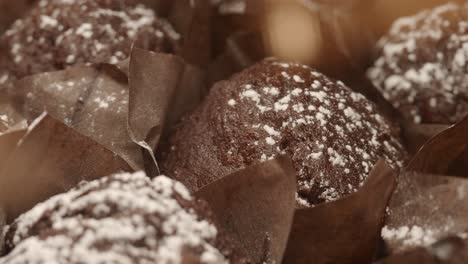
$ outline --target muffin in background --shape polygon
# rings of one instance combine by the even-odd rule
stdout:
[[[468,4],[459,4],[452,3],[423,11],[415,15],[398,19],[393,24],[389,32],[377,43],[378,55],[373,66],[368,71],[368,77],[376,86],[387,100],[407,118],[415,123],[439,123],[446,124],[458,122],[468,113],[468,22]]]
[[[61,0],[41,0],[23,18],[16,21],[0,38],[0,47],[4,50],[0,54],[0,85],[19,78],[38,73],[60,70],[76,64],[101,63],[108,63],[115,64],[129,57],[131,46],[135,41],[141,47],[152,51],[172,53],[177,50],[179,46],[180,36],[165,19],[157,17],[153,10],[135,0],[77,0],[73,1]]]

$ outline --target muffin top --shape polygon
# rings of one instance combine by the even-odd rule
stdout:
[[[299,205],[309,206],[337,199],[358,190],[379,158],[384,158],[396,167],[402,166],[405,154],[396,130],[378,112],[374,104],[361,95],[352,91],[341,82],[332,80],[304,65],[281,62],[275,59],[266,59],[234,76],[228,80],[217,83],[201,106],[191,115],[181,122],[170,142],[170,149],[163,159],[162,165],[164,172],[196,190],[230,173],[250,165],[271,159],[280,154],[286,154],[291,157],[298,175],[298,186],[297,201]]]
[[[0,84],[29,75],[44,72],[60,70],[76,64],[99,63],[118,63],[128,57],[133,43],[136,42],[140,47],[154,51],[171,53],[178,49],[180,37],[166,20],[157,17],[153,10],[133,0],[41,0],[24,18],[17,20],[5,33],[0,39]]]
[[[468,4],[460,5],[451,3],[429,10],[423,11],[413,16],[401,18],[394,22],[389,32],[378,43],[378,57],[373,65],[368,71],[368,76],[387,99],[408,119],[416,123],[453,123],[462,119],[468,112],[468,67],[467,63],[468,53]]]
[[[199,263],[226,263],[232,251],[228,242],[213,222],[211,214],[205,204],[196,202],[187,189],[180,183],[163,176],[150,180],[143,172],[133,174],[120,174],[81,184],[70,191],[53,197],[19,217],[8,229],[6,235],[6,243],[7,251],[11,251],[0,263],[182,263],[186,260],[195,260]]]

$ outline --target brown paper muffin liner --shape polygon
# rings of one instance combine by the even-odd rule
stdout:
[[[395,172],[381,160],[373,169],[364,185],[359,191],[344,198],[333,202],[322,204],[312,208],[296,210],[292,229],[283,263],[370,263],[376,255],[380,230],[384,222],[385,210],[396,183]]]
[[[24,78],[16,83],[10,93],[15,106],[30,120],[46,111],[50,116],[66,125],[70,129],[77,132],[95,142],[120,158],[133,170],[146,170],[151,177],[159,174],[153,151],[159,142],[160,136],[167,123],[166,117],[169,109],[173,107],[173,93],[178,92],[197,90],[201,82],[189,82],[189,80],[199,80],[199,72],[193,71],[178,56],[154,53],[134,48],[131,55],[129,69],[129,77],[115,66],[106,64],[73,67],[63,71],[40,74]],[[171,112],[172,119],[178,117]],[[176,113],[182,114],[180,107]],[[178,98],[179,104],[183,98]],[[109,169],[108,174],[113,172]]]
[[[285,250],[290,228],[293,220],[296,186],[295,171],[289,158],[282,157],[250,167],[223,178],[203,188],[197,192],[197,196],[207,201],[219,220],[241,243],[239,247],[245,255],[249,256],[254,263],[280,263]]]
[[[247,32],[235,32],[226,39],[226,44],[222,53],[219,54],[217,58],[214,59],[208,69],[208,88],[218,81],[224,80],[230,77],[234,73],[238,72],[250,66],[267,55],[265,49],[260,33],[253,31],[249,31]]]
[[[6,224],[6,216],[4,211],[3,208],[0,207],[0,231],[1,229],[0,236],[0,255],[2,254],[2,250],[4,245],[4,233],[3,231]]]
[[[45,111],[53,117],[84,135],[93,139],[119,155],[134,169],[144,169],[140,148],[130,140],[127,130],[128,93],[127,76],[116,67],[108,64],[100,64],[102,65],[73,67],[63,71],[39,74],[27,77],[15,83],[10,93],[16,107],[31,121]]]
[[[231,35],[238,32],[253,31],[258,29],[258,22],[254,10],[255,1],[235,0],[222,0],[217,5],[213,5],[212,10],[212,18],[211,16],[212,24],[212,58],[215,58],[225,51],[226,44],[226,40],[231,37]]]
[[[434,136],[446,129],[451,125],[437,124],[416,124],[400,119],[403,123],[402,128],[402,136],[406,146],[409,152],[414,156],[426,142]]]
[[[467,154],[468,142],[468,114],[465,118],[456,124],[449,127],[430,139],[418,152],[408,166],[408,170],[428,173],[468,177],[467,162],[468,158]]]
[[[218,221],[237,239],[242,242],[239,247],[243,253],[251,258],[254,263],[370,263],[375,257],[381,228],[383,224],[387,205],[396,183],[395,172],[381,160],[371,172],[367,181],[359,191],[342,199],[307,209],[297,209],[295,199],[296,187],[295,172],[288,157],[281,157],[236,172],[208,185],[197,192],[197,196],[207,201],[217,217]]]
[[[19,0],[15,1],[7,0],[0,0],[0,9],[2,13],[0,17],[0,34],[2,34],[9,26],[14,20],[18,18],[26,12],[36,0]]]
[[[42,113],[24,132],[24,137],[10,133],[0,136],[0,143],[6,143],[1,146],[2,152],[10,150],[10,153],[5,153],[0,172],[0,197],[1,205],[5,211],[8,223],[23,212],[34,206],[37,202],[42,201],[53,195],[69,189],[82,180],[90,180],[120,171],[130,171],[131,169],[125,161],[98,143],[82,135],[48,115]]]
[[[205,84],[204,72],[197,67],[204,65],[209,57],[209,8],[206,0],[184,1],[165,2],[161,1],[148,2],[160,14],[166,15],[170,21],[183,36],[182,48],[176,56],[149,52],[134,48],[128,61],[115,66],[106,64],[72,67],[62,71],[39,74],[27,77],[13,84],[8,91],[13,98],[14,106],[30,121],[46,110],[50,115],[103,145],[120,156],[135,170],[146,169],[150,175],[157,175],[158,171],[153,152],[159,140],[155,135],[155,130],[163,128],[167,106],[175,104],[177,113],[171,113],[171,119],[166,123],[169,128],[184,112],[193,108],[201,98],[201,92]],[[177,97],[176,102],[171,99],[176,90],[187,97]],[[141,110],[136,110],[135,104]],[[142,152],[141,148],[147,151]]]
[[[159,13],[168,13],[167,18],[178,32],[180,32],[183,37],[181,53],[176,55],[181,56],[189,64],[201,67],[205,66],[209,63],[211,56],[211,26],[210,15],[211,13],[209,0],[184,0],[176,1],[156,0],[153,2],[159,2]]]
[[[465,238],[468,227],[467,220],[468,189],[467,170],[468,120],[468,115],[460,122],[444,130],[426,142],[410,162],[405,172],[400,175],[398,186],[389,205],[389,214],[382,234],[387,243],[388,250],[392,253],[404,252],[394,257],[396,261],[406,257],[410,260],[414,258],[434,256],[426,252],[440,240],[450,236]],[[453,263],[451,262],[436,262],[440,263]]]
[[[151,54],[151,57],[146,51],[134,48],[130,59],[129,84],[128,133],[132,141],[142,147],[151,158],[150,163],[154,165],[157,164],[154,152],[163,136],[167,134],[169,130],[181,115],[192,109],[201,99],[201,90],[203,86],[203,73],[193,66],[187,64],[179,57],[167,54]],[[146,167],[147,171],[150,175],[159,175],[157,167],[153,168],[147,165]],[[173,95],[177,94],[184,95],[177,98]]]

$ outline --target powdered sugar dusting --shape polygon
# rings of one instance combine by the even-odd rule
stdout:
[[[181,263],[182,252],[190,250],[199,254],[202,263],[227,263],[225,257],[215,246],[214,242],[218,233],[217,229],[209,220],[201,218],[194,210],[192,197],[183,185],[164,176],[159,176],[152,181],[142,172],[133,174],[120,174],[83,184],[67,193],[57,195],[38,205],[17,219],[9,231],[13,233],[9,246],[15,249],[2,260],[8,263],[21,263],[32,261],[39,263],[133,263],[137,260],[144,260],[151,263]]]
[[[382,237],[386,240],[399,240],[405,246],[428,246],[436,241],[435,234],[434,230],[428,229],[424,229],[419,226],[415,226],[407,227],[409,226],[404,226],[397,228],[391,228],[385,225],[381,232]]]
[[[166,20],[157,17],[153,10],[140,4],[123,2],[115,0],[105,1],[78,0],[74,1],[50,0],[41,0],[36,7],[31,10],[30,14],[15,22],[0,39],[0,44],[4,45],[9,52],[11,63],[7,64],[8,71],[0,71],[0,85],[10,80],[37,73],[64,69],[72,65],[87,63],[107,63],[116,64],[128,57],[132,43],[137,40],[143,39],[147,47],[159,51],[165,51],[165,40],[175,44],[181,37]],[[39,56],[37,50],[41,51]]]
[[[380,55],[368,72],[368,76],[390,102],[405,116],[415,122],[444,123],[456,122],[468,112],[468,76],[466,68],[466,60],[468,56],[468,23],[465,18],[468,14],[468,4],[461,5],[450,3],[431,10],[424,11],[412,16],[399,19],[394,23],[388,35],[383,37],[378,44]]]
[[[241,84],[238,96],[231,98],[239,104],[249,105],[249,119],[257,120],[250,126],[255,133],[248,131],[251,138],[254,134],[258,139],[239,143],[238,148],[258,149],[255,155],[260,162],[277,155],[289,153],[292,157],[298,170],[299,186],[298,203],[309,206],[313,204],[312,200],[332,201],[357,190],[366,179],[375,162],[380,158],[385,158],[396,167],[402,167],[403,148],[397,138],[392,136],[382,137],[383,134],[391,135],[391,129],[382,116],[377,113],[376,107],[361,95],[353,92],[340,82],[334,82],[310,68],[299,64],[278,62],[272,58],[260,63],[267,68],[265,76],[257,74],[256,79],[250,82]],[[224,116],[235,116],[235,111],[245,111],[246,107],[228,108]],[[307,197],[314,188],[322,191],[317,198]],[[336,175],[332,176],[320,168],[331,168]],[[233,146],[229,154],[229,158],[240,151]],[[266,84],[258,85],[259,80],[267,79]],[[270,72],[277,72],[277,76],[271,77]],[[299,153],[307,153],[303,160]]]

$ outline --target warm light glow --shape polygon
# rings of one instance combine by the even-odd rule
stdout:
[[[322,43],[322,39],[319,20],[316,15],[302,7],[289,3],[274,3],[266,9],[264,36],[266,45],[270,48],[270,52],[277,57],[289,60],[310,63],[319,60]]]

